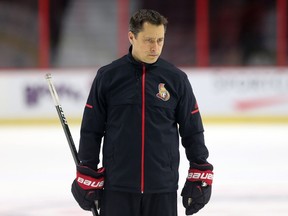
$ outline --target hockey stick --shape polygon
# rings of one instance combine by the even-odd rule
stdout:
[[[56,90],[52,82],[52,78],[51,74],[46,74],[46,76],[45,77],[48,83],[49,89],[55,105],[56,111],[57,109],[58,116],[62,126],[69,145],[70,151],[71,151],[76,167],[80,163],[75,145],[69,128],[67,120],[65,116],[62,108],[60,104],[58,95]],[[91,210],[93,214],[93,216],[99,216],[97,209],[94,207],[92,207]],[[97,208],[98,206],[98,201],[95,201],[95,204]]]

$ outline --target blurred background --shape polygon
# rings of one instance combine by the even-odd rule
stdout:
[[[288,171],[287,167],[288,115],[288,4],[286,0],[119,0],[0,0],[0,144],[1,148],[0,167],[0,216],[92,215],[79,209],[70,192],[70,185],[75,175],[73,161],[44,77],[46,73],[51,73],[65,114],[72,129],[72,134],[78,147],[80,124],[84,105],[93,79],[99,68],[128,53],[129,43],[127,37],[129,18],[139,8],[150,8],[158,11],[168,18],[169,22],[162,57],[180,67],[188,76],[198,101],[205,127],[206,142],[210,152],[210,161],[215,167],[215,179],[214,194],[208,207],[197,215],[231,216],[256,215],[286,215],[288,211]],[[188,167],[183,148],[180,148],[181,157],[179,189],[181,189],[185,180]],[[185,214],[179,197],[179,216]]]
[[[154,8],[169,18],[169,27],[163,57],[174,62],[177,66],[268,66],[287,66],[287,1],[283,0],[190,0],[166,1],[142,0],[96,0],[86,0],[82,1],[72,0],[0,0],[1,17],[0,22],[1,29],[0,36],[1,55],[0,68],[71,67],[94,67],[105,64],[126,53],[128,42],[126,37],[130,15],[138,8]]]

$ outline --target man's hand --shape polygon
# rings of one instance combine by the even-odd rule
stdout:
[[[100,209],[100,202],[102,195],[104,184],[104,175],[105,169],[103,168],[97,169],[99,170],[94,170],[86,166],[82,166],[80,165],[78,166],[77,167],[77,172],[76,179],[73,181],[71,190],[74,197],[82,209],[87,210],[91,210],[91,208],[95,208],[95,200],[98,205],[96,208]]]
[[[193,164],[189,170],[187,178],[183,189],[181,195],[183,197],[182,200],[183,204],[186,209],[186,215],[191,215],[198,212],[201,209],[209,202],[211,195],[212,184],[213,178],[213,166],[210,164]]]

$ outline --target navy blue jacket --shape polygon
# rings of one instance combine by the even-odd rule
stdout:
[[[131,47],[130,52],[126,55],[110,64],[99,69],[91,89],[84,112],[81,128],[79,151],[79,158],[82,163],[92,168],[96,169],[100,161],[99,157],[101,144],[103,144],[103,165],[106,169],[105,182],[105,189],[136,193],[151,193],[172,192],[178,190],[179,146],[179,132],[182,139],[182,144],[185,148],[186,154],[190,163],[205,163],[208,156],[208,151],[204,143],[203,128],[200,112],[190,84],[186,74],[168,62],[160,58],[153,64],[142,63],[135,61],[131,54]]]

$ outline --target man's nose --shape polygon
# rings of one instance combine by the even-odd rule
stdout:
[[[151,51],[156,51],[157,49],[157,45],[158,47],[157,42],[153,42],[153,44],[152,42],[150,47]]]

